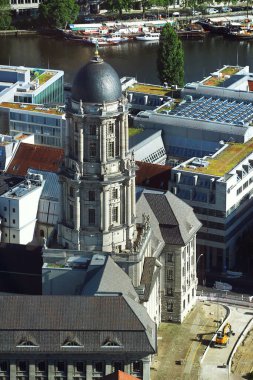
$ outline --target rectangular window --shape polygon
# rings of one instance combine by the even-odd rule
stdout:
[[[95,191],[89,191],[89,201],[95,201]]]
[[[12,209],[13,213],[15,213],[15,208]]]
[[[113,372],[122,371],[124,371],[124,366],[123,362],[113,362],[112,366],[113,368]]]
[[[55,371],[58,372],[65,372],[65,362],[61,361],[57,362],[55,364]]]
[[[168,253],[167,256],[167,262],[172,262],[173,260],[173,254]]]
[[[7,372],[8,368],[8,362],[6,361],[0,361],[0,371],[3,372]]]
[[[13,221],[13,224],[15,224],[15,219],[11,220]]]
[[[89,209],[88,214],[88,216],[89,220],[88,219],[89,225],[94,225],[95,223],[95,209]]]
[[[18,361],[17,364],[17,371],[22,372],[26,372],[28,368],[27,363],[26,361]]]
[[[91,142],[89,148],[89,156],[92,157],[96,157],[96,144],[95,142]]]
[[[7,207],[5,205],[4,207],[4,211],[7,211]]]
[[[47,366],[46,367],[46,362],[44,361],[38,361],[37,363],[36,361],[36,365],[35,369],[36,367],[36,372],[46,372]]]
[[[110,122],[109,121],[108,128],[108,133],[110,134],[114,133],[114,124]]]
[[[143,363],[140,361],[135,361],[137,362],[133,362],[132,365],[132,373],[138,374],[142,374],[143,368]]]
[[[93,365],[93,373],[98,373],[102,374],[104,371],[104,363],[102,362],[94,362]]]
[[[89,130],[89,134],[92,136],[96,136],[97,132],[96,129],[96,125],[90,125]]]
[[[167,272],[167,280],[173,280],[173,270],[172,269],[168,269]]]
[[[169,287],[171,288],[167,288],[167,296],[173,296],[173,288]]]
[[[115,155],[114,150],[114,141],[110,141],[112,142],[108,142],[108,157],[113,158],[114,158]]]
[[[112,188],[112,199],[118,199],[118,189],[114,188]]]
[[[69,192],[70,197],[74,197],[74,188],[71,186],[70,185]]]
[[[117,224],[118,220],[118,207],[112,207],[112,222],[116,222]]]
[[[82,373],[86,372],[86,367],[84,362],[75,362],[74,366],[75,370],[75,373]]]
[[[167,305],[167,311],[169,312],[173,312],[173,303],[172,302],[168,302]]]
[[[69,208],[69,215],[71,222],[73,220],[74,216],[74,212],[73,205],[70,205]]]

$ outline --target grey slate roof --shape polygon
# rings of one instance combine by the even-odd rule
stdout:
[[[130,137],[129,140],[129,148],[131,149],[140,144],[142,146],[143,146],[147,143],[146,142],[145,140],[149,139],[154,135],[161,135],[161,131],[160,131],[153,129],[144,129],[143,131],[137,134]]]
[[[119,296],[86,297],[80,296],[0,296],[0,352],[25,352],[29,351],[46,353],[55,352],[72,354],[77,353],[109,353],[116,352],[124,354],[134,352],[151,354],[155,352],[155,324],[150,318],[144,308],[133,300]],[[25,336],[38,347],[16,347]],[[119,347],[104,347],[105,342],[109,339],[118,342]],[[62,347],[67,340],[73,340],[80,344],[74,347]]]
[[[169,244],[176,245],[186,245],[192,238],[200,228],[201,224],[195,215],[192,208],[169,191],[164,194],[150,191],[151,192],[143,192],[141,197],[144,197],[150,210],[153,214],[159,227],[159,230],[164,241]],[[148,209],[144,212],[148,213]]]
[[[144,261],[143,270],[141,278],[140,284],[145,286],[144,293],[144,295],[140,297],[142,301],[148,301],[151,292],[156,279],[159,273],[159,270],[155,271],[156,265],[156,258],[154,257],[145,257]]]
[[[42,191],[41,198],[43,198],[55,200],[59,201],[60,188],[59,179],[58,181],[58,176],[56,173],[39,170],[38,170],[30,168],[27,170],[31,173],[35,173],[42,174],[45,181],[45,184]]]
[[[88,296],[104,293],[120,293],[129,297],[135,300],[138,300],[138,295],[135,290],[130,278],[114,261],[110,256],[107,256],[105,264],[101,266],[96,267],[89,265],[87,272],[83,289],[81,294]]]

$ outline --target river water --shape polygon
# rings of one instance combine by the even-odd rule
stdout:
[[[0,36],[0,64],[20,65],[34,67],[40,67],[56,69],[62,69],[65,73],[65,82],[72,82],[74,76],[78,69],[90,59],[95,49],[76,42],[53,38],[38,36]],[[185,56],[185,82],[200,80],[223,65],[249,65],[251,70],[253,69],[253,42],[227,40],[220,36],[209,36],[201,41],[184,40],[183,45]],[[156,67],[157,43],[151,42],[132,41],[121,45],[100,48],[100,54],[106,62],[110,63],[116,70],[120,76],[132,76],[136,77],[138,81],[142,82],[159,84]]]

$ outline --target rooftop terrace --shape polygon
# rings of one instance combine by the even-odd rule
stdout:
[[[203,85],[208,86],[215,86],[219,87],[224,85],[224,83],[229,77],[234,75],[240,71],[241,69],[240,67],[228,66],[225,67],[217,72],[218,73],[213,74],[202,82]]]
[[[188,163],[188,165],[184,167],[181,164],[180,168],[186,171],[194,172],[199,173],[210,175],[219,176],[221,177],[228,173],[236,166],[248,156],[253,152],[253,138],[247,142],[243,144],[237,143],[228,143],[228,145],[216,155],[212,157],[203,158],[202,162],[207,166],[194,166],[194,160]]]
[[[45,107],[41,105],[32,104],[28,103],[18,103],[6,102],[2,102],[1,104],[0,102],[0,106],[18,110],[25,111],[39,112],[44,113],[56,115],[63,115],[64,111],[62,109],[58,108]]]

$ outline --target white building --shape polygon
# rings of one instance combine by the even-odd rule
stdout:
[[[12,188],[0,196],[0,206],[2,242],[20,244],[27,244],[33,240],[34,232],[35,230],[37,210],[40,197],[44,183],[42,175],[32,174],[27,176],[27,179],[18,185]]]
[[[39,5],[41,2],[41,0],[10,0],[11,9],[17,13],[18,14],[24,14],[28,16],[34,16],[38,14],[38,11]]]
[[[251,140],[243,144],[237,144],[233,143],[224,145],[219,151],[212,156],[201,158],[193,158],[183,163],[172,169],[172,174],[170,184],[170,190],[180,198],[192,206],[197,216],[203,225],[197,236],[197,249],[198,255],[203,254],[207,271],[225,272],[228,269],[234,269],[237,263],[238,245],[243,233],[249,228],[252,223],[253,217],[253,141]]]

